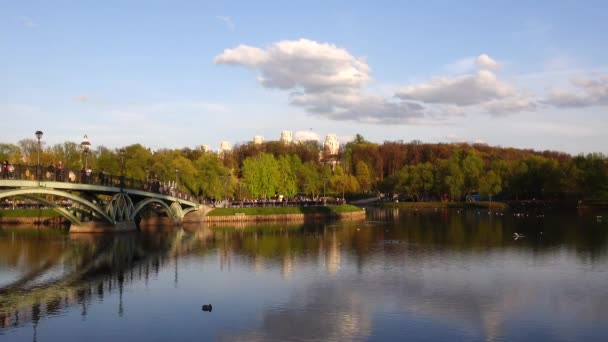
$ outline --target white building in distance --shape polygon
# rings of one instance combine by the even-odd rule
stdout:
[[[324,152],[328,155],[334,155],[338,154],[339,150],[339,143],[336,134],[329,134],[325,137],[324,146],[323,144],[324,150]]]
[[[280,141],[283,142],[285,144],[290,144],[293,140],[293,136],[292,131],[287,130],[283,130],[282,132],[281,130]]]
[[[205,144],[204,144],[200,146],[200,148],[203,152],[207,153],[211,151],[211,149],[209,145]]]
[[[253,138],[253,143],[257,145],[262,144],[264,141],[264,137],[261,135],[255,135]]]
[[[220,142],[220,146],[218,152],[218,153],[223,154],[221,153],[229,152],[232,150],[232,146],[230,142],[228,141],[222,141]]]

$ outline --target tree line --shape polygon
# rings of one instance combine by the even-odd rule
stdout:
[[[181,187],[195,195],[211,198],[267,198],[279,195],[290,197],[305,195],[309,197],[331,196],[352,198],[380,193],[404,197],[409,200],[420,201],[448,200],[459,201],[474,195],[506,199],[552,199],[581,198],[608,199],[608,159],[600,153],[573,156],[562,152],[497,147],[484,144],[424,143],[417,141],[386,141],[380,144],[368,141],[358,134],[353,140],[343,145],[337,154],[330,154],[317,140],[287,144],[277,141],[271,141],[259,144],[245,143],[237,145],[233,150],[219,155],[199,148],[161,149],[154,151],[139,144],[124,147],[125,153],[121,158],[120,148],[112,149],[100,146],[91,151],[88,157],[88,165],[95,171],[103,171],[110,174],[120,174],[123,161],[126,177],[141,179],[177,180]],[[40,156],[41,164],[48,165],[62,160],[66,168],[81,169],[85,161],[79,145],[73,141],[50,146],[42,145]],[[37,161],[38,145],[35,139],[23,139],[16,144],[0,143],[0,159],[15,163],[35,165]]]

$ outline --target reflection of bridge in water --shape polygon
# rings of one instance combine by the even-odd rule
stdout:
[[[91,231],[109,229],[129,230],[135,228],[135,223],[142,209],[151,206],[164,211],[176,224],[180,224],[186,214],[198,210],[199,206],[198,199],[191,195],[162,185],[156,181],[142,181],[100,173],[84,172],[78,176],[72,171],[62,170],[61,174],[54,172],[38,172],[35,167],[18,165],[12,168],[10,173],[3,173],[0,183],[0,201],[12,198],[24,198],[39,203],[56,211],[72,223],[72,230]],[[72,205],[68,208],[56,202],[55,198],[59,198],[71,201]]]
[[[81,306],[81,316],[87,316],[90,304],[117,293],[119,300],[117,311],[120,317],[124,311],[122,296],[124,288],[133,283],[148,280],[173,261],[175,265],[175,283],[178,279],[177,256],[188,253],[192,248],[204,245],[204,241],[210,238],[211,231],[203,229],[185,229],[158,231],[153,234],[141,233],[119,234],[82,234],[70,235],[69,247],[39,263],[43,266],[30,271],[9,284],[0,287],[0,329],[21,326],[31,322],[35,325],[44,317],[58,315],[76,306]],[[62,274],[49,280],[45,280],[54,268],[61,268],[65,270]],[[159,233],[164,237],[159,239]]]

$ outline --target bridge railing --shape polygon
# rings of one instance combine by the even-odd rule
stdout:
[[[41,182],[48,181],[96,185],[118,187],[129,189],[141,190],[168,195],[182,199],[200,203],[198,197],[170,186],[168,182],[161,182],[155,179],[141,180],[127,177],[123,177],[102,172],[94,172],[90,169],[86,170],[76,170],[61,168],[53,166],[44,166],[12,164],[5,166],[0,164],[0,169],[1,179],[41,181]]]

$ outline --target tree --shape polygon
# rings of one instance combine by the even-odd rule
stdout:
[[[478,188],[478,184],[484,165],[483,159],[476,153],[468,153],[466,157],[462,160],[461,164],[461,168],[464,176],[464,184],[467,194],[469,195]]]
[[[297,175],[302,167],[302,164],[300,160],[297,155],[283,155],[278,158],[277,164],[278,163],[280,175],[278,185],[277,191],[281,194],[290,197],[294,197],[298,190],[298,179]]]
[[[314,197],[319,194],[323,186],[323,182],[319,171],[318,166],[311,162],[308,162],[303,164],[303,165],[300,169],[298,176],[299,182],[298,180],[299,188],[306,194],[310,194]]]
[[[480,194],[489,196],[490,202],[490,207],[491,209],[492,196],[498,194],[502,189],[502,184],[500,177],[497,173],[492,170],[488,171],[479,179],[479,190]]]
[[[461,199],[465,184],[465,177],[462,171],[459,160],[459,154],[457,153],[450,157],[447,163],[447,174],[445,180],[446,185],[449,190],[450,196],[453,200],[459,200]]]
[[[198,173],[198,187],[195,191],[197,194],[205,197],[218,198],[223,198],[227,190],[226,179],[226,175],[230,174],[230,170],[224,166],[222,162],[216,154],[207,153],[202,155],[193,163]]]
[[[11,163],[19,163],[21,160],[21,152],[19,146],[12,144],[7,144],[1,143],[0,146],[0,162],[7,160]]]
[[[356,165],[355,170],[355,176],[357,180],[362,191],[366,192],[370,190],[372,182],[370,171],[366,163],[361,160],[359,160]]]
[[[272,154],[262,153],[254,157],[250,157],[244,160],[242,169],[243,177],[247,189],[252,196],[266,198],[275,194],[278,188],[278,180],[280,176],[279,164]]]
[[[80,145],[74,142],[65,141],[67,142],[53,145],[52,150],[53,158],[55,163],[62,161],[66,169],[80,169],[84,167],[84,162],[80,159],[82,159],[82,154],[80,149]],[[91,156],[91,161],[95,157]]]

